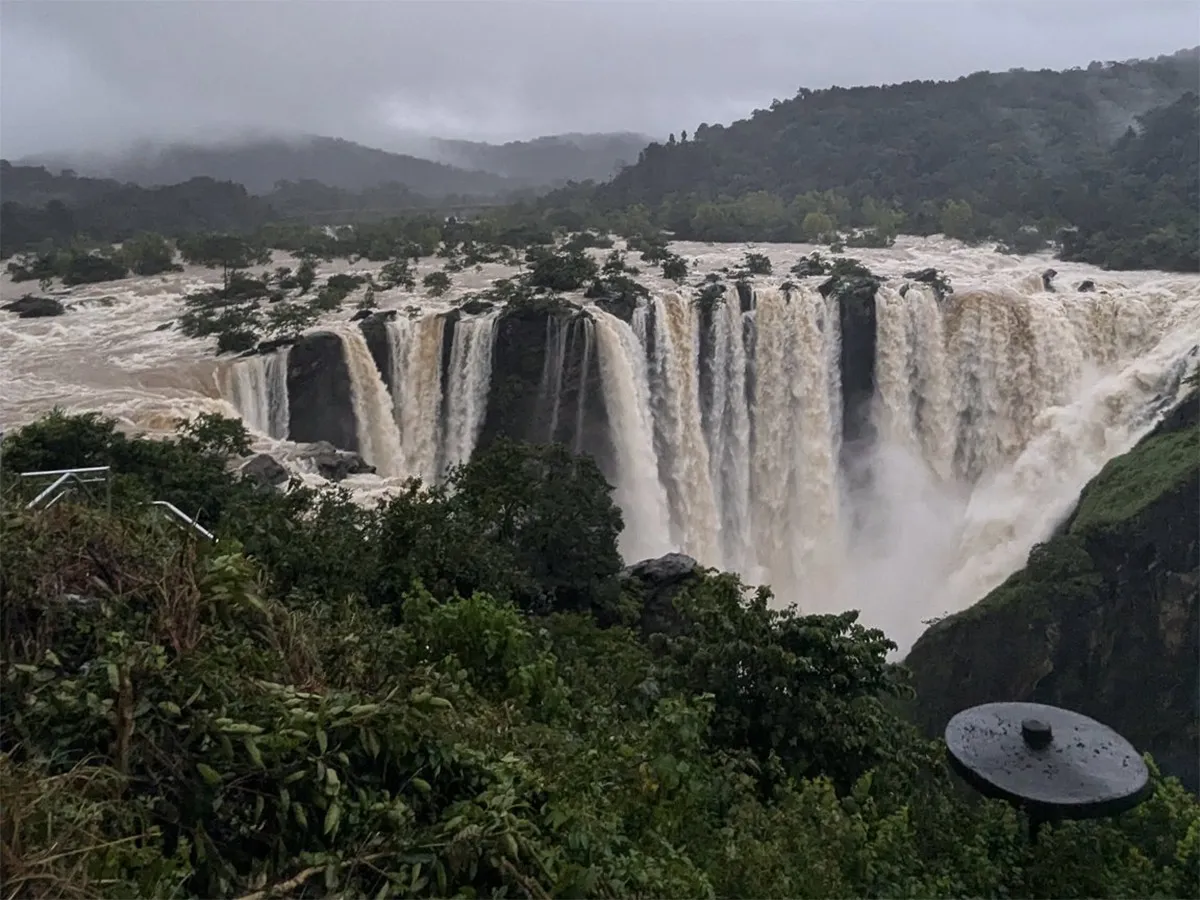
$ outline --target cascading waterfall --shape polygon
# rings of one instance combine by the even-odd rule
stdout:
[[[754,328],[754,310],[742,312],[739,304],[722,303],[713,310],[712,329],[712,348],[709,360],[711,395],[706,439],[709,447],[710,476],[717,508],[720,512],[721,553],[726,566],[750,575],[758,570],[751,537],[752,507],[750,463],[752,451],[750,406],[752,401],[748,379],[748,353],[747,340]]]
[[[808,286],[801,286],[789,295],[775,289],[756,290],[756,393],[751,415],[755,424],[752,454],[752,538],[763,573],[779,584],[823,589],[826,579],[816,577],[816,570],[836,565],[838,535],[838,499],[839,495],[838,448],[841,436],[833,429],[840,400],[832,395],[828,361],[836,356],[836,305]]]
[[[576,400],[577,407],[572,448],[575,453],[583,452],[585,431],[584,424],[588,400],[589,374],[591,369],[594,327],[591,318],[579,317],[571,321],[576,329],[573,333],[583,344],[579,357],[581,362],[580,369],[581,375],[578,396]]]
[[[393,400],[393,413],[401,441],[399,474],[403,477],[416,477],[427,483],[433,483],[437,477],[441,444],[442,372],[441,360],[446,318],[437,312],[426,314],[418,318],[398,317],[387,323],[386,330],[392,370]]]
[[[676,293],[652,298],[656,336],[653,363],[652,396],[656,412],[655,425],[666,459],[660,459],[661,471],[665,471],[667,492],[673,514],[671,518],[672,534],[676,542],[689,548],[700,559],[720,561],[717,540],[719,523],[710,472],[710,456],[701,426],[698,367],[699,336],[696,306]]]
[[[491,375],[493,342],[499,311],[493,311],[483,315],[461,319],[456,323],[450,361],[449,378],[445,391],[445,429],[442,459],[443,473],[451,467],[469,460],[479,436],[486,410]]]
[[[287,387],[288,347],[270,353],[251,356],[236,361],[226,375],[228,387],[225,392],[250,430],[273,438],[282,439],[287,437],[289,425],[289,405]]]
[[[732,297],[713,306],[703,342],[695,303],[666,291],[639,305],[629,324],[593,308],[603,387],[617,465],[616,499],[626,513],[622,552],[636,559],[674,548],[773,587],[780,598],[816,612],[855,608],[902,642],[915,638],[921,618],[974,601],[1022,562],[1024,553],[1067,513],[1084,482],[1154,423],[1150,405],[1178,387],[1183,357],[1200,341],[1197,300],[1163,292],[1068,295],[1044,291],[1039,280],[1011,288],[972,289],[940,300],[926,284],[880,288],[876,298],[875,393],[870,413],[875,435],[872,444],[850,451],[872,474],[863,496],[848,497],[841,485],[841,340],[838,301],[820,295],[811,279],[788,291],[758,287],[746,309]],[[849,503],[859,504],[865,515],[848,516]]]
[[[837,302],[819,295],[820,278],[802,278],[788,291],[762,286],[702,308],[662,279],[626,322],[582,300],[587,314],[554,318],[542,382],[546,427],[581,451],[596,451],[612,479],[626,521],[620,549],[629,561],[678,549],[772,587],[779,598],[815,612],[856,608],[904,647],[921,629],[920,621],[972,603],[1016,568],[1072,507],[1085,481],[1153,426],[1200,355],[1200,282],[1195,275],[1105,271],[1061,263],[1060,290],[1048,290],[1035,263],[933,240],[900,238],[894,248],[860,251],[865,264],[889,277],[875,297],[874,366],[868,423],[850,423],[866,439],[842,450],[842,325]],[[0,341],[7,379],[0,395],[0,420],[18,425],[56,405],[102,410],[140,427],[169,433],[179,416],[234,405],[252,432],[276,440],[325,428],[345,435],[345,411],[311,410],[313,396],[287,396],[289,352],[215,361],[207,344],[155,326],[167,324],[188,279],[167,277],[72,288],[73,314],[49,320],[3,319]],[[486,407],[497,314],[455,320],[452,339],[446,311],[427,310],[386,324],[390,397],[357,325],[338,325],[349,374],[359,449],[381,474],[435,481],[474,450]],[[683,244],[694,272],[710,275],[731,264],[747,248]],[[944,268],[958,290],[941,300],[927,284],[902,285],[900,273],[926,264]],[[773,248],[777,268],[812,248]],[[847,317],[847,348],[863,337],[860,318]],[[865,389],[851,358],[845,384]],[[356,495],[392,489],[355,482]],[[537,436],[521,421],[512,431]]]
[[[338,328],[349,376],[359,449],[366,461],[376,468],[378,474],[385,477],[399,475],[402,457],[400,434],[393,415],[393,404],[361,330],[353,326]]]
[[[548,316],[546,322],[544,363],[540,381],[537,408],[541,411],[548,411],[545,423],[545,429],[539,437],[546,442],[553,442],[557,433],[562,399],[562,387],[566,364],[570,324],[557,316]]]
[[[670,538],[670,516],[666,493],[659,480],[655,455],[648,378],[644,346],[630,325],[599,308],[593,310],[603,393],[611,427],[617,472],[614,495],[624,514],[625,527],[620,537],[620,550],[626,559],[639,559],[662,554],[673,548]]]

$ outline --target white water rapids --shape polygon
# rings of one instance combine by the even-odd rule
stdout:
[[[629,324],[594,307],[590,327],[571,337],[596,355],[613,456],[614,496],[624,512],[623,554],[631,560],[678,549],[773,587],[781,602],[796,601],[808,612],[858,608],[905,650],[922,630],[921,620],[966,607],[1004,579],[1070,510],[1086,481],[1152,427],[1194,361],[1200,338],[1200,276],[1107,271],[1038,257],[1014,258],[940,239],[901,238],[893,249],[852,252],[887,282],[877,295],[876,389],[870,416],[878,437],[871,448],[850,453],[850,465],[869,474],[862,491],[849,497],[841,464],[841,339],[836,305],[815,290],[822,279],[799,279],[791,292],[779,288],[794,260],[818,247],[674,244],[696,276],[738,264],[747,248],[769,255],[776,274],[754,279],[753,305],[743,312],[732,286],[704,334],[692,290],[664,281],[630,254],[653,294]],[[63,295],[71,311],[58,318],[25,320],[0,312],[0,421],[7,429],[54,406],[105,411],[136,427],[167,431],[176,416],[209,410],[241,414],[264,448],[288,458],[286,356],[213,360],[207,344],[154,328],[178,315],[180,294],[213,274],[191,269],[180,275],[85,287]],[[360,449],[385,477],[356,476],[346,483],[365,499],[385,493],[407,475],[433,481],[473,451],[486,410],[496,315],[465,317],[456,324],[447,373],[441,372],[446,302],[512,271],[489,265],[485,272],[455,274],[455,290],[436,305],[403,290],[376,295],[380,305],[401,311],[388,327],[390,396],[358,329],[333,318],[323,326],[341,333],[352,386]],[[911,285],[901,297],[902,272],[929,266],[946,271],[955,292],[941,303],[925,285]],[[568,334],[549,331],[544,390],[557,399]],[[1054,292],[1044,290],[1039,273],[1051,265],[1058,270]],[[25,292],[3,279],[5,300]],[[1075,291],[1084,279],[1095,281],[1095,292]]]

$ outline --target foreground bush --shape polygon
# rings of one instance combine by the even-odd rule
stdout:
[[[581,509],[608,495],[553,452],[509,446],[460,474],[455,492],[410,493],[379,511],[360,510],[335,497],[257,493],[212,465],[239,442],[212,422],[170,443],[118,439],[98,422],[61,417],[9,437],[5,457],[54,450],[93,440],[126,468],[114,515],[70,502],[33,515],[9,499],[2,508],[0,754],[4,895],[103,897],[561,896],[726,897],[1194,896],[1200,856],[1200,809],[1175,782],[1159,780],[1153,800],[1115,820],[1050,828],[1032,849],[1019,814],[961,791],[940,762],[942,752],[887,712],[886,698],[904,692],[902,673],[886,664],[887,639],[846,616],[805,617],[770,609],[765,593],[751,599],[734,577],[709,574],[676,597],[677,622],[670,634],[641,635],[635,593],[588,608],[535,553],[541,507],[523,510],[524,532],[475,519],[473,552],[485,560],[478,576],[510,566],[502,597],[452,587],[432,561],[396,596],[402,569],[389,569],[389,591],[373,595],[368,582],[419,533],[425,553],[464,536],[452,520],[462,510],[503,517],[520,478],[530,475],[597,495],[576,500]],[[200,543],[149,514],[133,488],[170,492],[170,481],[145,482],[163,455],[171,457],[183,490],[217,489],[216,544]],[[608,557],[580,553],[580,571],[611,592]],[[295,538],[312,558],[302,573],[283,546]],[[382,561],[357,578],[353,554]],[[398,529],[407,513],[421,528]],[[464,557],[445,546],[447,565]]]

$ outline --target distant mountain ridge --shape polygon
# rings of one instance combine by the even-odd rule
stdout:
[[[460,140],[433,139],[432,143],[440,160],[456,166],[490,172],[533,186],[556,186],[571,181],[606,181],[616,175],[623,166],[635,163],[639,154],[654,139],[645,135],[625,132],[621,133],[570,133],[540,137],[529,141],[513,141],[501,145]]]
[[[52,170],[71,169],[82,175],[153,187],[183,183],[197,176],[244,185],[250,193],[262,195],[271,192],[279,181],[315,181],[327,186],[356,192],[391,183],[399,183],[429,198],[449,195],[498,196],[520,186],[494,173],[468,170],[412,156],[372,148],[343,139],[318,136],[303,136],[294,138],[276,137],[208,145],[173,144],[141,147],[106,159],[82,154],[66,154],[56,157],[33,157],[15,161],[19,165],[44,166]]]
[[[180,184],[198,176],[242,184],[251,194],[264,195],[273,191],[279,182],[315,182],[341,190],[364,191],[386,184],[400,184],[427,198],[449,196],[500,197],[522,189],[556,187],[572,181],[603,181],[615,175],[622,164],[632,163],[651,139],[640,134],[563,134],[497,145],[481,142],[429,139],[429,155],[393,152],[338,138],[320,136],[258,137],[207,144],[172,143],[139,145],[122,152],[105,156],[80,153],[37,155],[14,161],[19,166],[42,166],[52,171],[71,170],[82,176],[152,187]]]

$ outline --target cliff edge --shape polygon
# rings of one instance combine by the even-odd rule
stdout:
[[[1064,706],[1094,717],[1119,731],[1140,750],[1150,752],[1165,773],[1178,776],[1192,791],[1200,788],[1200,479],[1200,400],[1195,390],[1129,452],[1113,460],[1085,487],[1075,511],[1050,539],[1031,550],[1027,565],[976,605],[935,624],[917,641],[906,661],[917,692],[914,712],[921,727],[938,734],[955,712],[977,704],[994,701],[1032,701]]]

